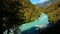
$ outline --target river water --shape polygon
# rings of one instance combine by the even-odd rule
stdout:
[[[22,33],[26,34],[30,32],[30,34],[32,34],[31,32],[33,32],[33,31],[35,32],[37,30],[39,29],[35,27],[39,27],[39,28],[42,28],[43,27],[44,28],[44,27],[47,27],[47,24],[49,24],[48,20],[50,20],[48,19],[48,15],[42,12],[41,13],[40,17],[34,21],[32,21],[33,22],[25,23],[25,24],[23,24],[21,26],[19,26],[20,31],[18,33],[20,34],[20,31],[21,31]],[[27,31],[27,33],[25,31]],[[35,34],[37,34],[37,32]],[[25,32],[25,33],[24,32]]]
[[[27,23],[23,24],[20,26],[18,26],[19,29],[15,32],[18,34],[39,34],[41,33],[37,30],[42,29],[46,27],[47,27],[48,23],[49,25],[48,19],[49,21],[48,16],[48,15],[42,12],[41,13],[41,14],[39,18],[34,21]],[[15,33],[13,32],[9,33],[11,34]],[[7,34],[5,31],[4,34]]]

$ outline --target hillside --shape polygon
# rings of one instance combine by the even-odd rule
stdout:
[[[36,5],[41,7],[45,7],[45,8],[49,6],[51,3],[50,1],[47,1],[43,3],[37,3]]]
[[[23,8],[19,11],[22,12],[24,13],[25,21],[26,22],[34,21],[34,20],[38,18],[40,14],[40,11],[38,9],[39,7],[38,6],[34,6],[29,0],[22,0],[18,1],[22,4],[22,6],[21,8]]]
[[[34,4],[38,6],[47,8],[49,5],[54,3],[58,1],[55,0],[51,0],[41,3]]]
[[[40,11],[46,13],[48,16],[50,21],[54,23],[55,24],[59,19],[60,21],[60,0],[57,0],[55,3],[53,0],[49,0],[51,1],[54,2],[47,7],[47,8],[39,6],[40,7]]]
[[[0,7],[1,10],[0,11],[0,17],[1,15],[0,19],[1,17],[0,22],[3,23],[3,29],[5,30],[9,28],[14,27],[20,25],[22,25],[24,23],[34,21],[35,19],[39,19],[37,18],[39,17],[41,12],[43,12],[47,14],[48,14],[49,19],[50,21],[54,21],[54,23],[60,19],[60,0],[55,3],[51,4],[50,6],[46,8],[42,7],[37,7],[39,6],[34,5],[28,0],[0,0],[1,1],[0,4],[1,9]]]
[[[14,28],[15,26],[22,25],[24,23],[34,21],[36,18],[37,20],[40,15],[40,11],[37,9],[40,7],[35,6],[28,0],[0,0],[1,1],[0,4],[1,9],[0,7],[1,10],[0,11],[0,16],[2,17],[0,17],[2,20],[0,22],[3,23],[3,31],[7,30],[5,29]]]
[[[59,1],[55,3],[50,5],[48,8],[45,9],[47,10],[43,10],[48,14],[50,20],[55,22],[59,20],[60,20],[60,1]]]

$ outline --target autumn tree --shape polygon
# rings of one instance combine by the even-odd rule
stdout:
[[[2,23],[3,24],[3,31],[4,31],[15,26],[17,26],[21,24],[24,23],[24,19],[19,19],[19,18],[23,17],[23,13],[19,14],[19,9],[22,9],[21,7],[22,7],[22,4],[20,3],[17,0],[0,0],[0,23]],[[18,16],[21,16],[21,17]],[[19,14],[19,15],[18,14]],[[22,16],[21,16],[22,15]]]

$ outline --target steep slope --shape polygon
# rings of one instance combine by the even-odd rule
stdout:
[[[42,7],[47,7],[52,3],[49,1],[47,1],[43,3],[38,3],[35,5]]]
[[[49,20],[55,23],[59,20],[60,20],[60,0],[51,0],[49,1],[53,4],[51,4],[46,8],[45,9],[46,6],[47,5],[50,3],[48,1],[47,4],[45,3],[41,4],[44,6],[45,6],[45,7],[39,6],[40,7],[40,11],[44,12],[44,13],[48,14]]]
[[[59,13],[60,9],[60,0],[59,1],[55,3],[50,5],[48,8],[40,7],[37,6],[32,4],[29,0],[0,0],[0,10],[1,8],[0,13],[0,17],[1,15],[0,19],[0,23],[3,23],[3,29],[6,30],[6,29],[14,27],[22,24],[28,22],[34,21],[34,20],[39,18],[37,17],[39,17],[41,12],[43,12],[47,14],[48,14],[50,21],[54,21],[55,22],[60,19],[60,11]]]
[[[49,5],[54,3],[58,1],[55,0],[51,0],[41,3],[37,3],[36,5],[41,7],[45,7],[45,8],[49,6]]]
[[[22,0],[18,1],[22,4],[22,9],[20,11],[24,13],[25,21],[25,22],[29,22],[34,20],[37,19],[40,14],[40,11],[38,10],[38,6],[34,6],[29,0]]]
[[[0,14],[1,18],[0,16],[1,20],[2,18],[1,23],[3,23],[3,31],[7,30],[5,29],[14,28],[16,26],[20,25],[24,23],[33,21],[39,17],[40,15],[40,11],[39,11],[37,6],[35,6],[28,0],[0,0],[0,7],[1,11],[0,9]]]
[[[53,20],[55,24],[56,22],[56,21],[60,20],[60,0],[59,1],[54,3],[55,4],[51,4],[46,10],[44,10],[49,16],[49,18],[52,22]]]

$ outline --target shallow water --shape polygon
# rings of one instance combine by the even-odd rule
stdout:
[[[15,32],[18,34],[40,34],[39,30],[42,30],[40,28],[44,27],[43,28],[47,27],[48,23],[49,25],[48,19],[49,21],[48,16],[48,15],[44,13],[41,13],[40,17],[36,20],[28,23],[22,24],[21,26],[17,26],[20,28]],[[5,34],[7,34],[6,30],[4,33]],[[11,34],[15,33],[13,32],[11,33],[9,34]],[[42,25],[43,25],[43,26],[42,26]]]
[[[29,29],[33,27],[35,27],[35,25],[42,25],[46,26],[49,22],[48,21],[48,15],[44,13],[41,13],[40,17],[36,20],[28,23],[26,23],[18,27],[22,30],[21,31],[29,30],[27,29]]]

